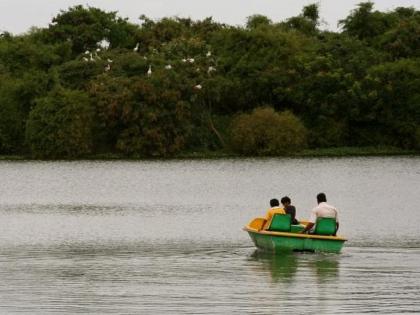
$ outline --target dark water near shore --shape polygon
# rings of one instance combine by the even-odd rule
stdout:
[[[318,313],[325,314],[377,312],[384,313],[420,312],[420,158],[416,157],[374,158],[277,159],[260,159],[200,161],[116,162],[0,162],[0,314],[98,313],[133,314],[139,313],[168,314],[267,314],[291,312],[295,314]],[[252,218],[264,214],[269,198],[289,195],[296,205],[299,218],[305,218],[315,203],[315,194],[325,191],[330,203],[338,207],[341,225],[339,233],[350,239],[341,254],[297,254],[282,256],[268,255],[255,250],[248,235],[240,229]]]

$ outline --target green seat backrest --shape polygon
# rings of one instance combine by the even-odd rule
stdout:
[[[291,232],[294,233],[298,233],[304,230],[304,226],[299,224],[300,225],[291,225]]]
[[[316,222],[314,234],[323,235],[334,235],[336,232],[336,219],[334,218],[318,218]]]
[[[274,214],[269,228],[267,229],[270,231],[289,232],[290,232],[291,228],[291,218],[290,214]]]

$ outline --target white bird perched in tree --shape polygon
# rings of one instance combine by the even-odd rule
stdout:
[[[111,69],[111,65],[109,64],[107,64],[106,68],[105,66],[105,71],[110,71]]]
[[[216,69],[216,68],[212,66],[209,66],[208,71],[206,72],[210,73],[217,70]]]
[[[107,61],[108,63],[112,63],[113,61],[113,60],[108,58]]]
[[[133,50],[135,52],[137,52],[139,48],[139,44],[138,42]]]
[[[172,66],[169,64],[165,66],[165,69],[169,70],[172,69]]]
[[[85,52],[86,55],[89,55],[90,53],[89,49],[88,51],[87,49]]]
[[[83,56],[83,60],[86,62],[90,61],[89,60],[88,58],[84,57]]]
[[[211,51],[208,51],[206,55],[208,57],[210,57],[212,55]]]
[[[93,62],[95,61],[95,58],[94,60],[93,55],[94,54],[90,53],[90,61]]]
[[[98,48],[97,47],[96,52],[100,52],[101,50],[102,49]]]
[[[198,90],[201,90],[202,89],[202,85],[200,84],[196,85],[193,87]]]
[[[105,50],[109,50],[108,49],[110,46],[110,42],[106,39],[105,38],[100,41],[98,42],[97,43],[96,45]]]
[[[150,77],[152,75],[152,71],[151,66],[150,64],[147,72],[147,76]]]
[[[190,58],[187,60],[191,63],[194,63],[195,61],[195,59],[194,58]]]
[[[188,60],[184,58],[183,57],[182,62],[186,63],[187,61]]]

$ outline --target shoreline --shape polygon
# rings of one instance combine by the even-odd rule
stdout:
[[[420,156],[420,151],[410,150],[406,150],[390,147],[339,147],[335,148],[308,149],[291,154],[277,155],[253,155],[251,156],[241,155],[228,151],[223,150],[211,151],[193,151],[180,153],[176,155],[167,157],[150,157],[137,155],[127,156],[117,153],[107,153],[87,155],[75,158],[34,158],[29,155],[18,155],[14,154],[8,155],[0,155],[0,161],[62,161],[60,160],[69,161],[90,160],[94,161],[119,160],[152,160],[159,161],[193,159],[208,159],[241,158],[314,158],[318,157],[322,158],[352,157],[368,157],[407,156]]]

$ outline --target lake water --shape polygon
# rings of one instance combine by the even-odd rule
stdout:
[[[180,161],[40,162],[0,162],[0,314],[15,314],[92,313],[99,314],[260,314],[288,313],[292,314],[389,313],[420,312],[420,158],[416,157],[366,158],[184,160]],[[339,209],[340,234],[349,239],[341,254],[300,253],[276,256],[256,251],[247,233],[241,230],[248,221],[265,213],[270,198],[289,195],[296,207],[298,218],[307,218],[311,208],[315,206],[315,195],[321,191],[327,194],[328,201]]]

